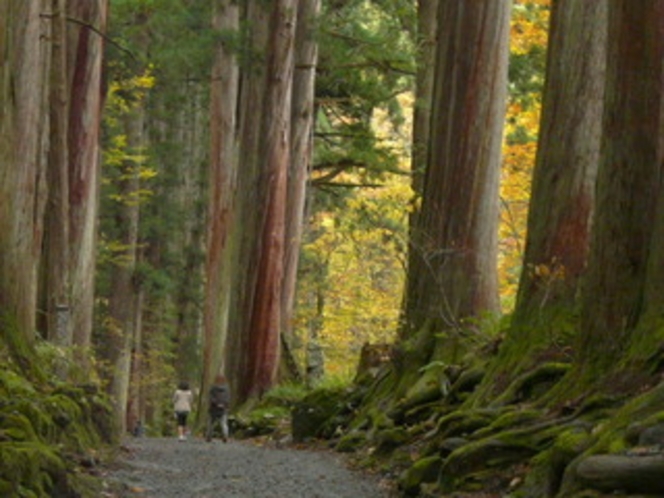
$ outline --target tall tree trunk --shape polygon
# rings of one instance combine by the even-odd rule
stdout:
[[[187,84],[177,92],[186,104],[182,108],[172,128],[175,136],[175,143],[180,144],[183,152],[181,160],[171,165],[177,170],[178,186],[176,193],[177,210],[183,214],[183,220],[177,232],[168,244],[182,262],[178,274],[178,291],[175,296],[176,329],[175,329],[177,349],[176,356],[178,378],[190,380],[201,376],[203,369],[200,354],[200,345],[203,339],[203,312],[196,294],[203,291],[204,262],[200,256],[204,249],[207,204],[200,201],[209,195],[208,186],[202,179],[208,177],[205,166],[210,156],[209,141],[209,112],[205,109],[206,96],[209,86],[196,82]]]
[[[41,2],[37,0],[14,1],[2,0],[0,5],[0,85],[0,207],[0,316],[2,333],[18,355],[22,357],[34,339],[37,303],[37,271],[42,243],[46,172],[43,154],[43,129],[48,114],[45,102],[46,90],[45,63],[42,47],[47,37],[42,35]]]
[[[68,23],[68,72],[70,97],[68,130],[69,230],[69,267],[71,291],[70,317],[73,343],[77,348],[77,362],[87,370],[93,322],[95,269],[96,264],[97,234],[100,176],[100,149],[99,145],[102,101],[102,61],[104,40],[100,34],[93,31],[92,27],[102,33],[106,29],[108,0],[67,0],[68,16],[90,25],[86,26],[75,23]]]
[[[313,153],[314,101],[314,93],[318,48],[315,29],[321,6],[321,0],[300,0],[298,6],[297,30],[296,30],[294,62],[291,145],[291,158],[288,174],[288,193],[286,221],[284,276],[282,288],[281,322],[280,331],[286,344],[291,344],[293,326],[292,326],[298,266],[304,224],[307,188]],[[291,368],[289,373],[296,378],[301,378],[301,371]],[[283,352],[290,355],[290,347],[286,347]],[[297,367],[296,362],[290,360],[289,365]]]
[[[573,338],[563,336],[576,327],[577,301],[581,278],[585,272],[589,248],[590,227],[600,149],[606,63],[606,30],[608,7],[607,2],[587,2],[583,0],[556,0],[553,5],[539,142],[531,195],[525,255],[516,306],[509,332],[498,359],[486,380],[487,385],[499,380],[503,383],[515,378],[524,370],[540,362],[538,355],[564,355]]]
[[[662,257],[651,252],[660,249],[655,240],[658,202],[662,194],[661,178],[663,174],[662,127],[664,40],[664,2],[652,0],[635,3],[624,0],[615,0],[609,3],[609,34],[607,80],[601,161],[598,177],[596,206],[587,280],[583,295],[580,348],[576,364],[588,381],[604,377],[610,384],[613,378],[602,373],[619,370],[625,350],[629,351],[635,328],[644,312],[644,297],[653,298],[647,291],[652,263]],[[583,388],[584,381],[575,383],[575,387]],[[637,25],[641,27],[637,32],[632,28]]]
[[[230,242],[231,246],[231,263],[228,269],[231,273],[232,287],[230,298],[227,347],[225,359],[232,389],[234,393],[247,392],[245,377],[248,345],[248,323],[254,299],[253,289],[257,278],[255,269],[257,264],[254,248],[258,235],[258,215],[256,207],[263,202],[257,189],[260,166],[258,148],[261,133],[260,120],[263,113],[266,69],[264,64],[254,59],[253,61],[243,61],[241,68],[241,81],[238,107],[238,129],[237,156],[242,158],[242,168],[238,169],[235,211],[234,218],[243,222],[234,225]],[[246,26],[248,34],[242,49],[246,53],[263,53],[267,44],[269,20],[269,14],[265,6],[261,6],[259,2],[246,2],[241,17],[241,22]],[[234,397],[239,401],[240,397]]]
[[[66,320],[59,320],[60,315],[69,310],[69,216],[67,128],[68,122],[68,100],[66,72],[67,52],[66,27],[66,0],[52,0],[51,5],[52,26],[51,35],[50,94],[49,102],[50,120],[50,128],[47,177],[49,185],[47,207],[45,214],[45,237],[43,263],[44,284],[41,290],[43,308],[46,312],[45,332],[48,339],[57,344],[65,347],[71,345],[71,333]]]
[[[447,340],[437,345],[436,357],[441,360],[454,361],[469,320],[498,310],[496,258],[497,252],[498,186],[503,124],[505,113],[510,0],[482,0],[473,2],[442,1],[438,10],[439,42],[436,60],[436,77],[431,130],[431,144],[424,184],[422,207],[414,229],[405,306],[405,327],[402,337],[411,337],[419,331],[433,339],[433,333],[447,331]]]
[[[256,280],[248,330],[249,338],[247,352],[248,356],[246,377],[247,383],[240,392],[245,395],[260,395],[273,386],[279,362],[279,335],[284,248],[287,182],[290,148],[291,94],[292,87],[294,43],[297,9],[297,0],[279,0],[272,6],[266,85],[266,102],[261,124],[260,156],[265,165],[259,176],[258,186],[263,202],[259,209],[259,230],[255,248],[257,255]]]
[[[418,0],[418,19],[417,52],[418,61],[416,79],[416,90],[413,121],[413,149],[411,163],[411,167],[413,178],[413,189],[416,197],[422,197],[422,180],[426,169],[428,148],[430,141],[431,117],[431,107],[433,102],[434,74],[436,52],[437,16],[438,6],[441,0]],[[415,219],[411,218],[411,223],[415,224]]]
[[[127,430],[136,433],[143,424],[144,418],[144,399],[143,376],[145,373],[144,368],[143,327],[144,293],[143,289],[139,288],[136,295],[133,324],[134,322],[135,332],[131,349],[131,360],[127,401],[126,426]]]
[[[202,392],[201,403],[206,401],[205,396],[216,374],[226,371],[225,359],[231,280],[229,237],[233,220],[232,212],[237,171],[236,147],[239,70],[235,53],[230,44],[222,42],[218,45],[212,73],[210,111],[211,149],[207,238],[206,284],[205,289],[203,365]],[[235,1],[227,0],[217,4],[213,16],[213,27],[220,32],[237,33],[239,26],[239,7]]]
[[[111,277],[111,293],[108,306],[109,322],[110,326],[107,332],[108,361],[112,369],[110,373],[111,379],[109,389],[114,405],[114,413],[117,426],[121,434],[125,432],[132,350],[136,336],[138,291],[138,283],[135,275],[137,259],[139,214],[140,163],[128,157],[122,168],[118,213],[116,218],[117,226],[123,251],[116,258],[117,263]],[[140,102],[124,119],[129,151],[135,157],[140,156],[143,146],[143,129],[144,111]]]

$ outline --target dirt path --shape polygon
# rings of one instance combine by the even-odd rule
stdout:
[[[291,449],[282,449],[265,448],[246,442],[231,441],[225,444],[216,440],[210,443],[194,438],[181,442],[173,438],[138,438],[128,442],[123,457],[109,474],[109,481],[122,483],[124,490],[118,494],[107,495],[117,497],[169,498],[384,498],[391,495],[376,479],[348,470],[338,454]]]

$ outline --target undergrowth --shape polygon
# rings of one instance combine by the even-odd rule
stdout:
[[[95,384],[75,385],[61,381],[57,375],[48,369],[49,360],[36,348],[33,360],[35,367],[41,369],[40,375],[32,376],[12,360],[12,355],[6,350],[0,350],[0,463],[0,496],[27,498],[49,496],[87,497],[99,496],[100,490],[92,486],[85,470],[95,465],[104,450],[113,439],[109,402]]]

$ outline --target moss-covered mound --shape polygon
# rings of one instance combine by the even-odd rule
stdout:
[[[110,405],[94,386],[72,386],[52,381],[31,382],[13,370],[10,363],[5,363],[0,369],[0,480],[0,495],[22,497],[64,496],[71,497],[87,497],[100,496],[99,481],[91,477],[89,470],[95,466],[100,457],[102,447],[114,437],[111,428]]]

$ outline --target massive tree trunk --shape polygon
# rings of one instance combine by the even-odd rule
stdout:
[[[291,355],[290,347],[292,336],[293,310],[295,299],[298,265],[304,226],[307,188],[313,153],[314,101],[314,93],[318,48],[315,29],[321,5],[320,0],[299,0],[294,62],[291,146],[291,158],[288,173],[288,194],[286,220],[284,277],[283,277],[280,333],[286,345],[283,356],[285,361],[288,355],[290,368],[284,371],[298,379],[302,375]]]
[[[283,270],[287,175],[290,146],[291,91],[293,67],[293,47],[297,10],[296,0],[279,0],[270,6],[260,2],[249,2],[246,14],[251,50],[265,54],[265,64],[258,64],[256,60],[243,69],[240,105],[240,128],[238,156],[243,159],[243,166],[238,172],[238,197],[236,219],[242,220],[242,226],[234,226],[233,297],[237,302],[232,305],[229,320],[229,340],[228,351],[234,353],[232,357],[227,357],[231,378],[239,401],[253,395],[259,395],[273,385],[278,366],[281,289]]]
[[[292,88],[294,44],[297,9],[297,0],[279,0],[273,5],[270,21],[270,32],[265,95],[266,101],[261,123],[261,142],[258,154],[265,166],[259,175],[258,188],[263,202],[259,208],[259,231],[255,246],[257,266],[253,305],[251,311],[248,330],[249,338],[247,352],[248,356],[245,388],[240,392],[250,396],[262,394],[274,385],[279,361],[280,342],[279,338],[281,302],[281,290],[283,271],[287,189],[287,175],[290,157],[291,92]]]
[[[601,159],[597,185],[597,198],[587,280],[583,295],[580,348],[576,363],[588,382],[604,377],[611,384],[615,379],[603,373],[620,370],[622,360],[628,359],[635,329],[646,309],[662,297],[653,300],[651,270],[656,277],[661,260],[661,240],[655,238],[661,218],[656,215],[662,192],[663,159],[662,148],[662,127],[664,40],[664,2],[652,0],[636,3],[625,0],[615,0],[609,3],[609,36],[606,97]],[[574,383],[579,389],[585,385],[583,381]]]
[[[229,308],[227,349],[225,355],[229,380],[235,393],[243,392],[244,397],[248,390],[245,378],[249,333],[248,323],[254,299],[254,287],[257,281],[256,270],[257,264],[254,247],[259,234],[257,206],[264,202],[257,189],[260,160],[258,149],[261,133],[260,125],[264,107],[264,93],[266,77],[266,66],[255,59],[252,63],[245,60],[241,68],[241,82],[238,106],[238,128],[237,155],[242,158],[242,168],[238,168],[236,199],[234,219],[242,221],[234,226],[230,240],[231,248],[231,263],[228,269],[231,273],[232,285]],[[242,50],[246,53],[264,53],[268,38],[269,14],[265,6],[260,6],[258,2],[248,2],[243,9],[240,22],[245,24],[248,33]]]
[[[497,362],[486,379],[486,384],[509,382],[525,369],[541,361],[537,354],[546,354],[548,358],[564,355],[573,338],[568,333],[578,325],[575,321],[580,280],[586,269],[595,184],[600,151],[606,58],[606,29],[608,6],[607,2],[588,2],[584,0],[559,0],[553,3],[548,53],[548,59],[537,157],[533,177],[525,255],[516,306],[511,326]]]
[[[46,190],[46,174],[43,153],[44,125],[47,121],[45,64],[43,45],[48,37],[42,31],[43,22],[40,18],[42,3],[36,0],[13,1],[1,0],[0,5],[0,133],[0,253],[0,316],[2,334],[20,357],[34,338],[37,304],[37,272],[42,243],[44,202]]]
[[[225,360],[231,279],[229,237],[233,220],[233,200],[237,173],[236,142],[237,131],[236,118],[238,94],[239,70],[235,53],[230,44],[222,42],[218,45],[212,73],[210,110],[211,148],[209,201],[208,212],[206,276],[204,318],[203,372],[202,392],[206,394],[216,374],[226,372]],[[213,17],[213,27],[220,32],[237,32],[239,28],[239,8],[235,1],[228,0],[217,4]]]
[[[437,345],[436,359],[453,361],[458,353],[462,335],[469,327],[468,321],[485,313],[496,313],[498,309],[496,258],[497,252],[498,188],[503,124],[505,113],[510,2],[506,0],[483,0],[474,2],[442,1],[438,13],[439,44],[437,49],[435,90],[432,111],[431,143],[424,180],[422,205],[413,234],[405,307],[403,339],[420,332],[431,338],[428,354],[432,353],[433,333],[445,331],[447,338]]]

